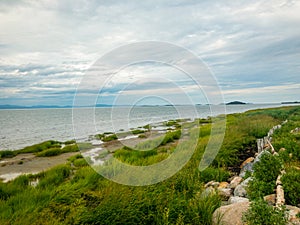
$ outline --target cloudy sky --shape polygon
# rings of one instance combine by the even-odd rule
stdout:
[[[252,0],[230,1],[190,1],[94,1],[74,0],[8,1],[2,0],[0,6],[0,104],[35,105],[72,105],[76,89],[85,78],[85,75],[102,56],[121,46],[144,41],[157,41],[174,44],[190,51],[201,60],[210,72],[209,76],[214,76],[226,102],[236,100],[256,103],[290,101],[300,101],[300,0],[274,0],[262,1]],[[92,81],[93,86],[102,87],[97,102],[109,104],[115,101],[119,104],[132,104],[145,99],[142,103],[170,103],[185,104],[187,99],[182,95],[188,95],[193,103],[206,103],[207,96],[213,97],[216,90],[204,87],[211,85],[202,78],[200,86],[181,70],[163,62],[139,62],[125,67],[105,79],[105,85]],[[124,55],[128,59],[135,59],[131,54]],[[198,74],[204,78],[206,74]]]

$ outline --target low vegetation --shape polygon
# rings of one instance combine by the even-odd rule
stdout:
[[[285,107],[280,109],[262,110],[256,110],[241,114],[228,115],[227,126],[224,142],[217,156],[210,167],[201,172],[197,169],[209,139],[212,120],[197,121],[200,130],[198,144],[191,159],[178,173],[160,183],[141,187],[127,186],[115,183],[106,179],[94,171],[80,154],[72,156],[67,164],[59,166],[45,172],[33,175],[23,175],[8,183],[0,183],[0,224],[143,224],[211,224],[212,214],[221,204],[221,199],[215,194],[204,194],[204,184],[209,180],[225,181],[237,171],[241,162],[254,153],[256,146],[256,138],[264,136],[271,127],[289,118],[289,122],[274,134],[274,145],[275,149],[286,148],[277,159],[266,156],[262,160],[263,164],[256,166],[253,176],[272,184],[281,167],[277,167],[274,162],[280,161],[282,166],[287,167],[287,173],[282,179],[287,191],[288,200],[290,204],[299,203],[299,182],[293,182],[299,179],[299,170],[294,167],[299,167],[298,149],[293,145],[299,141],[297,134],[289,133],[298,126],[299,107]],[[133,165],[150,165],[161,161],[172,154],[179,138],[183,136],[179,127],[177,131],[168,131],[164,137],[152,140],[146,140],[137,146],[140,151],[125,147],[115,152],[114,157],[126,163]],[[284,224],[285,219],[281,210],[274,209],[261,200],[262,193],[269,193],[269,189],[262,189],[257,196],[253,196],[254,202],[245,218],[249,224]],[[58,147],[61,143],[48,142],[39,147],[31,147],[33,152],[39,154],[52,154],[51,152],[61,151],[68,146],[74,146],[71,143],[63,148]],[[103,134],[99,139],[112,136],[115,134]],[[11,153],[1,153],[7,156]]]

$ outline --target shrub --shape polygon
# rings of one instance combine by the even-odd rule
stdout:
[[[286,174],[283,175],[281,181],[282,181],[285,194],[285,198],[287,203],[288,204],[296,206],[299,204],[300,200],[300,171],[294,168],[290,168],[292,169],[287,170]]]
[[[250,208],[249,209],[244,215],[243,220],[249,225],[256,225],[260,224],[267,225],[284,225],[288,222],[285,216],[285,212],[284,208],[279,208],[268,205],[264,200],[261,199],[256,201],[251,202]]]
[[[41,143],[26,147],[20,150],[15,151],[18,153],[35,153],[40,152],[47,149],[52,148],[59,148],[61,147],[61,143],[57,141],[50,140]]]
[[[73,163],[74,165],[74,166],[78,167],[82,167],[87,166],[89,165],[85,159],[83,158],[78,158],[80,159],[75,159]]]
[[[36,156],[41,157],[45,157],[56,156],[60,154],[62,154],[62,152],[60,148],[51,148],[46,150],[45,150],[36,154]]]
[[[282,168],[282,164],[279,158],[270,154],[265,153],[265,154],[262,155],[259,162],[257,162],[254,166],[254,172],[253,174],[254,178],[255,178],[261,181],[269,182],[276,181],[277,178]]]
[[[164,138],[161,143],[160,145],[164,145],[168,143],[175,141],[173,140],[178,140],[180,138],[181,134],[181,130],[178,130],[174,131],[170,131],[165,134]]]
[[[15,151],[5,150],[4,151],[0,151],[0,159],[3,158],[10,158],[15,156],[16,154],[16,152]]]
[[[105,142],[106,142],[114,140],[117,140],[118,138],[116,134],[110,134],[112,135],[104,136],[101,140]]]
[[[281,162],[277,156],[275,156],[266,153],[261,156],[260,161],[255,164],[254,167],[253,177],[254,179],[249,183],[248,190],[248,194],[251,199],[255,199],[264,197],[266,195],[271,194],[274,192],[276,179],[280,173],[282,166]]]
[[[135,129],[137,130],[133,130],[131,131],[133,135],[135,135],[140,134],[146,132],[143,130]]]
[[[67,161],[74,162],[74,160],[79,159],[84,157],[80,154],[75,154],[77,155],[74,155],[67,159],[69,160]]]
[[[73,145],[67,145],[63,148],[61,150],[62,153],[72,152],[76,152],[80,150],[79,149],[77,145],[75,144],[71,144]]]
[[[67,145],[75,144],[77,142],[74,140],[67,140],[69,141],[65,141],[64,144]]]

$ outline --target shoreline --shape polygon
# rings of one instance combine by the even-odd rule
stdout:
[[[54,109],[40,110],[28,110],[23,112],[18,112],[18,110],[0,110],[0,114],[2,118],[2,123],[3,127],[0,137],[0,150],[15,150],[51,139],[53,140],[66,141],[75,138],[72,120],[71,109]],[[183,110],[187,110],[183,116],[170,111],[171,114],[167,114],[169,110],[163,110],[163,112],[158,108],[155,112],[155,117],[148,115],[143,114],[144,110],[140,109],[141,117],[137,117],[137,122],[133,121],[132,127],[142,126],[150,122],[162,122],[166,120],[175,120],[181,118],[206,118],[209,116],[215,116],[222,114],[218,109],[225,106],[217,106],[217,111],[211,112],[208,106],[200,105],[202,106],[196,106],[197,112],[189,113],[190,108],[182,108],[183,106],[178,106]],[[95,124],[83,124],[87,132],[85,133],[76,134],[77,139],[84,140],[88,138],[88,135],[94,135],[98,132],[104,132],[109,131],[118,132],[123,129],[127,130],[131,129],[125,123],[119,124],[115,127],[115,131],[111,129],[111,118],[103,114],[103,120],[106,123],[97,125],[97,131],[91,126],[95,126]],[[226,106],[226,114],[241,113],[254,109],[275,108],[288,106],[290,105],[258,104],[248,105],[236,105]],[[24,116],[33,112],[36,117],[32,118],[28,115],[29,121],[24,121],[24,124],[31,124],[30,129],[28,129],[27,125],[22,125],[23,117]],[[98,116],[103,113],[105,109],[97,108]],[[42,123],[40,122],[43,118],[47,120],[47,123]],[[115,118],[118,120],[122,119],[122,115]],[[51,110],[51,114],[46,114],[47,110]],[[150,107],[140,107],[141,109],[145,109]],[[142,119],[141,118],[148,118],[148,120]],[[294,106],[298,104],[293,104],[290,106]],[[153,110],[154,106],[150,108]],[[60,114],[64,111],[63,115]],[[14,121],[20,121],[17,123]]]
[[[96,138],[96,135],[90,135],[89,138],[84,140],[85,143],[89,143],[92,147],[86,150],[82,151],[64,153],[56,156],[46,157],[39,157],[33,153],[20,153],[13,157],[9,158],[0,158],[0,179],[3,182],[7,182],[23,174],[30,174],[39,173],[47,170],[55,166],[68,162],[68,158],[77,154],[82,154],[85,158],[88,157],[93,161],[93,157],[97,158],[98,163],[102,163],[109,157],[113,154],[113,152],[125,146],[133,147],[139,143],[157,138],[161,136],[165,133],[170,130],[175,130],[175,126],[168,126],[165,124],[169,121],[177,121],[177,123],[191,122],[196,121],[189,119],[173,120],[163,121],[159,123],[155,123],[155,126],[149,131],[142,127],[135,128],[128,131],[121,131],[118,133],[113,133],[107,132],[110,134],[116,134],[118,137],[118,139],[104,142]],[[146,138],[140,138],[139,135],[134,135],[132,132],[139,129],[144,130],[143,134],[147,136]],[[101,153],[106,152],[105,156],[100,161],[97,153]],[[252,110],[248,110],[244,112],[251,111]],[[267,109],[273,109],[272,108],[265,108]],[[287,106],[281,106],[284,107],[289,107]]]
[[[84,143],[88,143],[92,145],[89,149],[85,150],[79,148],[80,151],[63,153],[59,155],[46,157],[40,157],[33,153],[20,153],[15,156],[8,158],[0,158],[0,180],[4,183],[8,182],[22,175],[31,174],[36,174],[45,171],[54,167],[68,162],[68,159],[72,156],[80,154],[86,158],[91,159],[91,163],[95,163],[94,165],[103,163],[107,159],[112,155],[114,151],[120,149],[124,146],[128,146],[133,147],[138,144],[144,141],[152,140],[156,138],[161,137],[165,133],[170,130],[174,130],[174,127],[170,126],[162,125],[168,121],[166,121],[156,124],[158,129],[142,132],[147,137],[141,138],[137,135],[133,135],[131,131],[124,131],[120,133],[115,133],[119,138],[115,140],[104,142],[96,138],[97,134]],[[106,152],[105,157],[95,160],[93,159],[98,157],[97,153],[101,153],[102,152]],[[141,127],[134,129],[135,130],[141,129]],[[62,148],[66,145],[62,144]],[[76,144],[80,144],[80,142]]]

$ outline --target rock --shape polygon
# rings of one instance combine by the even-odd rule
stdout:
[[[250,157],[244,161],[241,165],[240,168],[243,168],[246,164],[251,163],[254,159],[254,157]]]
[[[230,197],[232,193],[232,189],[228,188],[218,188],[218,194],[221,198],[223,200],[228,200]]]
[[[244,213],[248,210],[250,202],[241,202],[239,203],[237,203],[225,206],[222,206],[219,208],[213,213],[212,222],[213,225],[221,224],[228,225],[242,225],[243,223],[242,219],[243,213]]]
[[[229,189],[230,188],[234,189],[235,188],[242,182],[243,178],[238,176],[235,176],[231,181],[229,185]]]
[[[243,178],[244,177],[245,177],[247,171],[249,171],[251,173],[254,171],[253,168],[254,163],[250,162],[252,163],[248,163],[242,168],[240,173],[239,176]]]
[[[235,196],[231,196],[228,201],[229,204],[232,204],[244,202],[249,202],[249,199],[247,198]]]
[[[206,183],[204,187],[207,188],[208,187],[212,187],[217,188],[219,186],[219,182],[213,181],[209,181],[211,182]]]
[[[229,186],[228,182],[223,182],[219,183],[218,189],[219,188],[227,188]]]
[[[241,197],[247,197],[247,193],[246,189],[248,185],[248,183],[254,178],[250,177],[249,177],[236,187],[234,191],[234,196]]]
[[[272,154],[268,151],[265,150],[263,151],[262,152],[258,154],[253,163],[255,164],[260,161],[260,157],[261,159],[262,155],[267,154]]]
[[[281,179],[282,175],[279,175],[276,180],[276,185],[282,185]]]
[[[284,148],[280,148],[279,152],[283,152],[287,150]]]
[[[257,139],[257,145],[258,153],[261,153],[263,150],[264,143],[264,139]]]
[[[234,196],[237,197],[246,197],[247,193],[246,189],[242,185],[238,185],[235,189],[234,192]]]
[[[207,197],[208,196],[216,193],[215,189],[211,186],[207,187],[201,194],[202,197]]]
[[[270,205],[274,206],[276,202],[276,195],[274,194],[269,194],[271,195],[264,196],[264,200]]]
[[[276,206],[280,206],[285,204],[284,191],[282,186],[280,185],[278,185],[276,189]]]
[[[299,133],[300,132],[300,128],[296,127],[298,128],[296,128],[290,131],[292,132],[289,133]]]
[[[288,220],[288,224],[299,225],[300,225],[300,218],[296,217],[298,216],[296,215],[300,213],[300,208],[299,208],[295,206],[286,205],[287,214]]]

